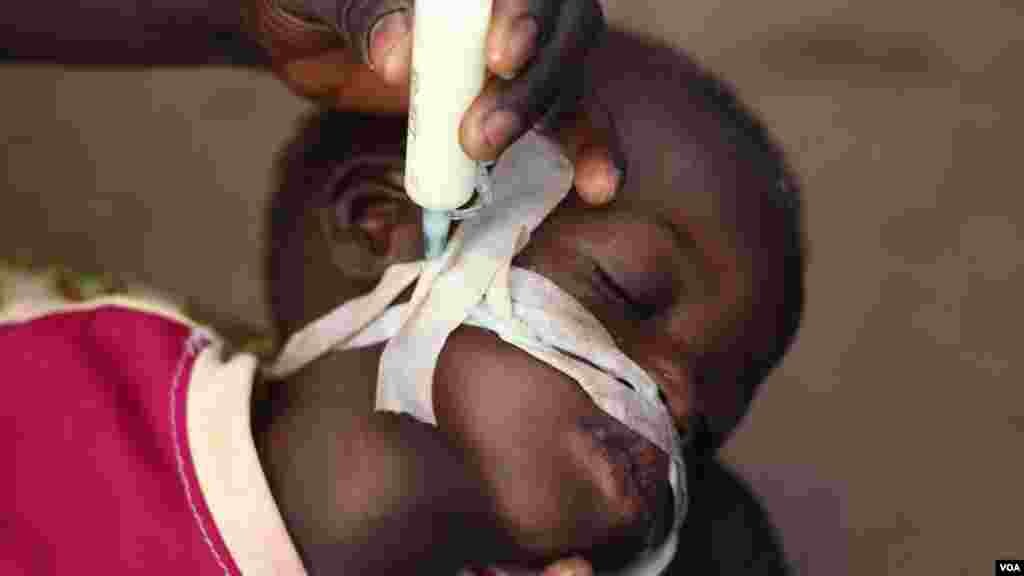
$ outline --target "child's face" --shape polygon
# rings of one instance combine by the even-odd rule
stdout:
[[[747,214],[720,216],[738,196],[723,186],[770,186],[775,183],[745,182],[733,160],[708,158],[715,153],[713,137],[709,146],[659,158],[691,165],[691,186],[681,187],[656,170],[659,157],[647,158],[650,174],[634,171],[645,163],[630,154],[631,177],[617,200],[605,208],[585,207],[573,194],[548,217],[513,264],[546,276],[586,306],[616,338],[620,347],[659,383],[681,428],[695,409],[733,418],[742,413],[744,392],[717,383],[720,389],[702,389],[693,379],[700,357],[749,341],[735,336],[740,325],[749,333],[774,336],[753,307],[754,265],[743,249],[762,233],[739,234],[735,227],[750,219]],[[527,544],[534,537],[538,548],[587,548],[610,538],[638,536],[667,496],[667,459],[661,452],[598,409],[572,379],[483,330],[463,326],[450,337],[439,360],[435,380],[434,407],[440,427],[483,473],[503,517]],[[272,292],[281,328],[290,332],[372,287],[383,268],[395,262],[421,258],[420,211],[402,192],[404,124],[401,120],[339,117],[309,124],[286,158],[285,176],[273,217],[277,221]],[[760,305],[779,291],[770,278],[760,278]],[[747,201],[755,215],[772,216],[754,190]],[[742,357],[742,349],[715,357],[726,365]]]

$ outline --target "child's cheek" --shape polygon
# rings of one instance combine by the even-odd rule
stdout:
[[[692,377],[692,356],[686,344],[661,329],[633,330],[623,341],[623,352],[641,367],[657,384],[676,424],[682,432],[694,408],[694,391]]]

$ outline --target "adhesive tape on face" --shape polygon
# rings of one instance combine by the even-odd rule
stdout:
[[[449,335],[461,324],[481,327],[573,378],[598,407],[670,455],[670,480],[676,507],[673,528],[665,542],[641,554],[621,574],[659,574],[672,562],[687,504],[682,442],[660,397],[656,383],[615,345],[613,338],[581,304],[545,277],[510,265],[514,256],[528,242],[529,236],[569,192],[573,175],[571,165],[551,142],[531,132],[507,150],[494,169],[492,186],[494,199],[477,217],[461,224],[440,259],[390,266],[373,292],[348,302],[289,338],[277,361],[263,370],[267,376],[283,378],[331,350],[351,349],[386,342],[379,369],[376,402],[376,410],[406,413],[424,422],[436,425],[432,404],[433,375],[437,359]],[[409,302],[392,306],[394,299],[417,281]]]

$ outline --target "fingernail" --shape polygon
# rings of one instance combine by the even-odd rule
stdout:
[[[485,138],[492,149],[499,152],[504,150],[521,129],[522,125],[518,115],[508,110],[499,110],[492,111],[486,118],[483,127]]]
[[[536,45],[536,40],[539,33],[539,28],[535,19],[529,15],[520,17],[514,21],[508,34],[504,48],[504,52],[499,56],[499,61],[504,61],[501,67],[501,76],[506,79],[512,79],[533,55]]]
[[[580,191],[584,196],[588,203],[599,206],[604,205],[612,201],[621,190],[625,182],[624,171],[620,168],[609,157],[600,162],[588,163],[582,167],[581,176],[585,190]]]
[[[410,38],[406,36],[399,40],[389,51],[385,59],[384,67],[381,72],[382,75],[388,83],[395,84],[401,84],[405,82],[409,76],[410,56]]]
[[[403,49],[411,29],[407,11],[399,10],[386,15],[380,18],[371,30],[369,46],[369,62],[371,69],[389,78],[393,68],[399,64],[404,56]]]

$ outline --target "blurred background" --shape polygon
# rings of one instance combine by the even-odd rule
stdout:
[[[611,22],[672,42],[731,82],[773,130],[803,181],[810,252],[807,313],[798,341],[782,367],[770,379],[725,454],[762,497],[783,535],[786,552],[801,574],[990,574],[996,557],[1024,557],[1024,363],[1019,362],[1024,287],[1019,134],[1024,125],[1024,4],[1015,0],[979,0],[969,3],[796,0],[756,3],[734,0],[636,2],[605,0]],[[63,262],[80,268],[124,273],[195,301],[225,320],[258,327],[267,322],[261,271],[263,228],[273,157],[306,106],[264,73],[238,70],[93,72],[1,67],[0,257]]]

